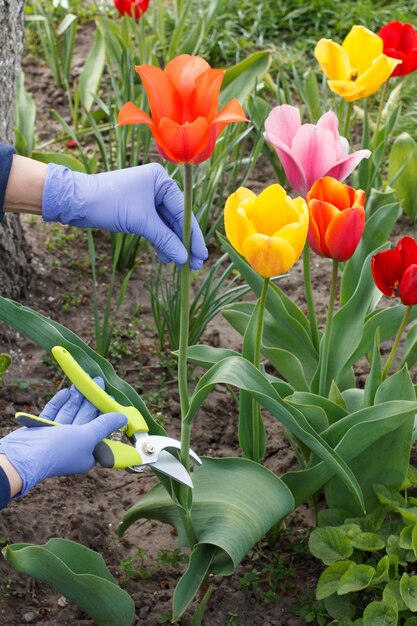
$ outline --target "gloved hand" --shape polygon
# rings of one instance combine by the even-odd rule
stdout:
[[[143,236],[151,242],[162,262],[174,261],[179,267],[187,261],[187,253],[182,241],[184,202],[182,193],[160,164],[153,163],[126,169],[92,175],[75,172],[57,164],[49,164],[42,199],[42,214],[45,221],[58,221],[64,224],[87,228],[95,227],[114,232],[132,233]],[[203,235],[193,215],[191,242],[191,252],[190,265],[192,269],[200,269],[208,254]]]
[[[10,433],[0,440],[0,455],[4,453],[22,479],[23,485],[22,491],[18,495],[23,495],[39,482],[48,477],[86,472],[94,466],[95,462],[93,452],[96,445],[104,438],[127,423],[127,418],[119,413],[110,413],[98,415],[98,411],[74,386],[69,389],[61,389],[47,404],[39,416],[61,423],[59,427],[20,428]],[[104,387],[104,380],[98,377],[94,379],[100,386]]]

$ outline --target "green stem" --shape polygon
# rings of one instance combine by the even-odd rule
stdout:
[[[378,136],[382,118],[383,109],[385,101],[387,90],[388,84],[388,80],[384,83],[382,92],[378,110],[375,130],[372,142],[372,152],[374,152],[377,146]]]
[[[325,397],[328,392],[327,385],[327,377],[330,341],[333,317],[333,313],[336,296],[338,273],[338,261],[333,259],[333,266],[331,284],[329,296],[328,310],[325,330],[323,340],[323,344],[321,356],[321,362],[319,382],[319,394]]]
[[[305,294],[308,310],[310,326],[310,331],[313,344],[318,353],[319,350],[319,339],[316,314],[313,294],[311,280],[310,251],[309,243],[308,245],[307,241],[304,248],[303,257],[304,283]]]
[[[267,276],[264,280],[262,290],[258,304],[258,311],[257,322],[254,346],[253,363],[257,369],[260,369],[260,360],[262,340],[264,320],[265,307],[269,283],[269,279]],[[252,402],[252,436],[254,457],[253,460],[260,463],[261,462],[260,437],[260,431],[261,415],[259,403],[253,399]]]
[[[190,289],[190,268],[189,259],[181,268],[180,301],[181,305],[180,316],[180,327],[178,361],[178,380],[182,421],[181,434],[181,447],[180,460],[188,472],[190,468],[189,454],[191,434],[191,425],[184,420],[189,406],[187,353],[189,337],[189,311]],[[183,241],[189,256],[190,252],[192,213],[192,170],[191,165],[186,163],[184,167],[184,208]],[[190,516],[191,496],[191,489],[185,485],[181,485],[179,495],[181,504],[184,510],[183,515],[184,526],[191,550],[196,543],[196,539]]]
[[[348,102],[348,106],[347,106],[345,119],[343,132],[343,136],[347,139],[349,138],[350,126],[353,109],[353,102]]]
[[[394,342],[382,373],[382,382],[387,378],[388,372],[396,353],[401,337],[408,322],[411,311],[412,306],[408,306],[404,313],[404,315],[399,328],[396,335]]]

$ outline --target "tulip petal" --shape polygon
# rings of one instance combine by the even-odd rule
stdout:
[[[210,65],[202,57],[183,54],[172,59],[166,66],[164,72],[171,83],[181,95],[183,101],[188,101],[192,92],[194,91],[197,78],[204,73],[211,70]]]
[[[154,122],[150,116],[134,104],[132,102],[128,102],[123,105],[119,112],[118,117],[118,125],[137,124],[145,124],[149,126],[154,126]]]
[[[246,117],[242,107],[237,99],[238,98],[234,98],[226,104],[217,114],[211,123],[221,126],[220,133],[228,123],[233,122],[247,122],[248,120]]]
[[[400,283],[399,289],[399,293],[401,300],[403,304],[409,306],[417,304],[417,265],[413,264],[408,267],[404,273]]]
[[[320,117],[316,124],[318,128],[326,129],[332,132],[335,142],[339,141],[340,137],[338,129],[338,119],[334,112],[328,111]]]
[[[395,249],[401,254],[402,272],[403,272],[411,265],[417,264],[417,245],[413,238],[407,236],[403,236],[399,241]]]
[[[325,234],[325,241],[331,257],[338,261],[344,261],[352,257],[362,236],[365,222],[365,213],[363,208],[347,208],[336,215],[330,223]]]
[[[350,79],[352,70],[348,52],[338,44],[329,39],[321,39],[317,44],[315,48],[314,53],[321,69],[328,79],[339,81],[345,81]]]
[[[286,224],[298,221],[299,217],[297,210],[283,188],[276,183],[265,188],[259,195],[251,206],[250,212],[248,209],[248,216],[255,226],[257,232],[270,236],[280,229]]]
[[[340,96],[348,102],[352,102],[360,99],[365,96],[365,87],[356,81],[348,80],[341,81],[333,80],[329,80],[328,85],[331,90],[332,91]]]
[[[315,252],[322,256],[331,257],[326,241],[325,236],[328,226],[338,213],[339,215],[339,210],[327,202],[317,199],[311,199],[308,203],[309,213],[310,217],[309,221],[308,240],[310,245]]]
[[[397,295],[396,291],[403,273],[402,266],[401,256],[398,250],[386,250],[373,255],[371,262],[371,268],[374,281],[379,290],[385,295],[390,297],[394,297]]]
[[[279,159],[283,167],[285,174],[290,185],[298,194],[303,195],[307,194],[308,188],[306,178],[301,164],[297,162],[297,161],[292,153],[290,148],[277,137],[269,133],[265,132],[264,135],[265,139],[274,146]]]
[[[283,105],[277,106],[272,109],[265,121],[265,129],[266,133],[277,138],[280,142],[285,144],[289,148],[291,149],[292,141],[298,130],[301,126],[300,114],[298,108],[285,104]]]
[[[297,259],[299,258],[304,247],[306,241],[306,237],[307,231],[306,227],[307,221],[305,224],[300,222],[288,224],[272,235],[275,238],[283,239],[289,243],[292,248]]]
[[[308,188],[310,188],[317,179],[325,176],[327,172],[338,159],[336,145],[332,131],[324,128],[320,128],[312,124],[303,124],[294,138],[292,145],[292,153],[297,162],[301,164]]]
[[[382,54],[374,60],[366,72],[359,76],[356,82],[356,86],[361,86],[365,89],[363,97],[367,97],[374,94],[380,87],[391,75],[394,70],[401,62],[400,60],[391,58],[383,54]]]
[[[382,38],[384,47],[384,53],[388,54],[385,49],[390,48],[394,49],[397,48],[402,34],[403,28],[403,24],[399,21],[393,21],[384,26],[379,30],[378,35]]]
[[[316,180],[308,194],[307,201],[314,200],[324,201],[337,209],[342,210],[348,207],[350,207],[354,199],[354,193],[351,199],[350,192],[351,189],[334,178],[327,176]]]
[[[290,244],[284,239],[276,237],[269,237],[263,234],[255,233],[246,238],[242,243],[243,254],[249,263],[258,273],[264,277],[270,277],[279,275],[288,271],[297,260],[294,250]]]
[[[209,124],[205,118],[200,117],[189,124],[180,125],[176,122],[168,118],[162,118],[158,126],[158,130],[162,139],[161,146],[175,156],[175,162],[181,163],[186,162],[191,162],[196,154],[201,151],[209,140],[210,132]]]
[[[337,179],[341,181],[345,180],[353,171],[361,161],[365,158],[369,158],[371,154],[371,151],[367,149],[356,151],[337,163],[331,168],[326,172],[326,176],[332,177]]]
[[[224,212],[224,222],[226,235],[234,248],[242,255],[242,240],[255,232],[255,230],[248,217],[245,208],[247,206],[256,199],[256,195],[247,188],[241,187],[234,193],[229,196],[226,202]]]
[[[151,115],[156,125],[158,125],[161,118],[166,117],[181,123],[182,121],[182,99],[176,88],[164,71],[152,65],[139,65],[134,68],[140,77],[144,86],[148,99]]]
[[[379,36],[363,26],[354,25],[342,43],[342,48],[348,53],[352,69],[357,71],[358,77],[366,72],[375,59],[383,53],[383,41]]]
[[[221,86],[224,76],[224,70],[216,69],[210,69],[198,76],[195,82],[195,88],[191,95],[189,106],[191,119],[201,116],[212,120],[216,114],[218,106],[218,98]]]

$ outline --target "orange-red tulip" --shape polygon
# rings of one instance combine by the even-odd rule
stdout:
[[[306,198],[310,216],[308,236],[308,241],[312,249],[318,254],[339,261],[345,261],[353,255],[363,233],[365,220],[365,193],[361,190],[356,190],[330,177],[323,177],[314,183]]]
[[[119,125],[132,124],[147,124],[150,128],[161,156],[172,162],[197,164],[209,158],[213,151],[217,137],[230,122],[247,121],[243,111],[237,99],[232,99],[222,110],[218,112],[218,98],[224,74],[223,70],[211,68],[203,58],[183,54],[170,61],[164,70],[150,65],[140,65],[135,68],[141,79],[148,97],[151,116],[129,101],[120,109],[118,121]]]

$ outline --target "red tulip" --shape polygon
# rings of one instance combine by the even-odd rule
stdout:
[[[150,65],[140,65],[135,68],[141,78],[148,97],[151,117],[131,102],[126,103],[119,112],[118,125],[145,124],[149,126],[161,156],[172,162],[197,164],[209,158],[213,151],[217,137],[230,122],[247,121],[243,111],[237,99],[232,99],[222,110],[218,112],[218,98],[224,74],[223,70],[210,68],[209,64],[201,57],[183,54],[171,60],[164,70]]]
[[[408,305],[412,305],[417,304],[417,244],[411,237],[405,236],[399,240],[395,249],[387,250],[376,254],[372,259],[371,265],[373,277],[376,285],[384,295],[391,297],[400,297],[403,304]]]
[[[383,39],[383,51],[385,55],[401,60],[403,62],[392,71],[392,76],[397,76],[409,74],[417,69],[417,34],[413,26],[407,23],[402,23],[398,21],[393,21],[381,28],[378,34]]]
[[[133,16],[137,19],[139,19],[143,13],[147,10],[150,0],[114,0],[114,7],[118,10],[120,14],[124,15]]]
[[[339,261],[345,261],[353,255],[363,233],[365,220],[365,193],[361,190],[356,190],[331,177],[325,177],[317,180],[311,188],[306,198],[310,216],[308,236],[308,241],[312,249],[318,254]]]

